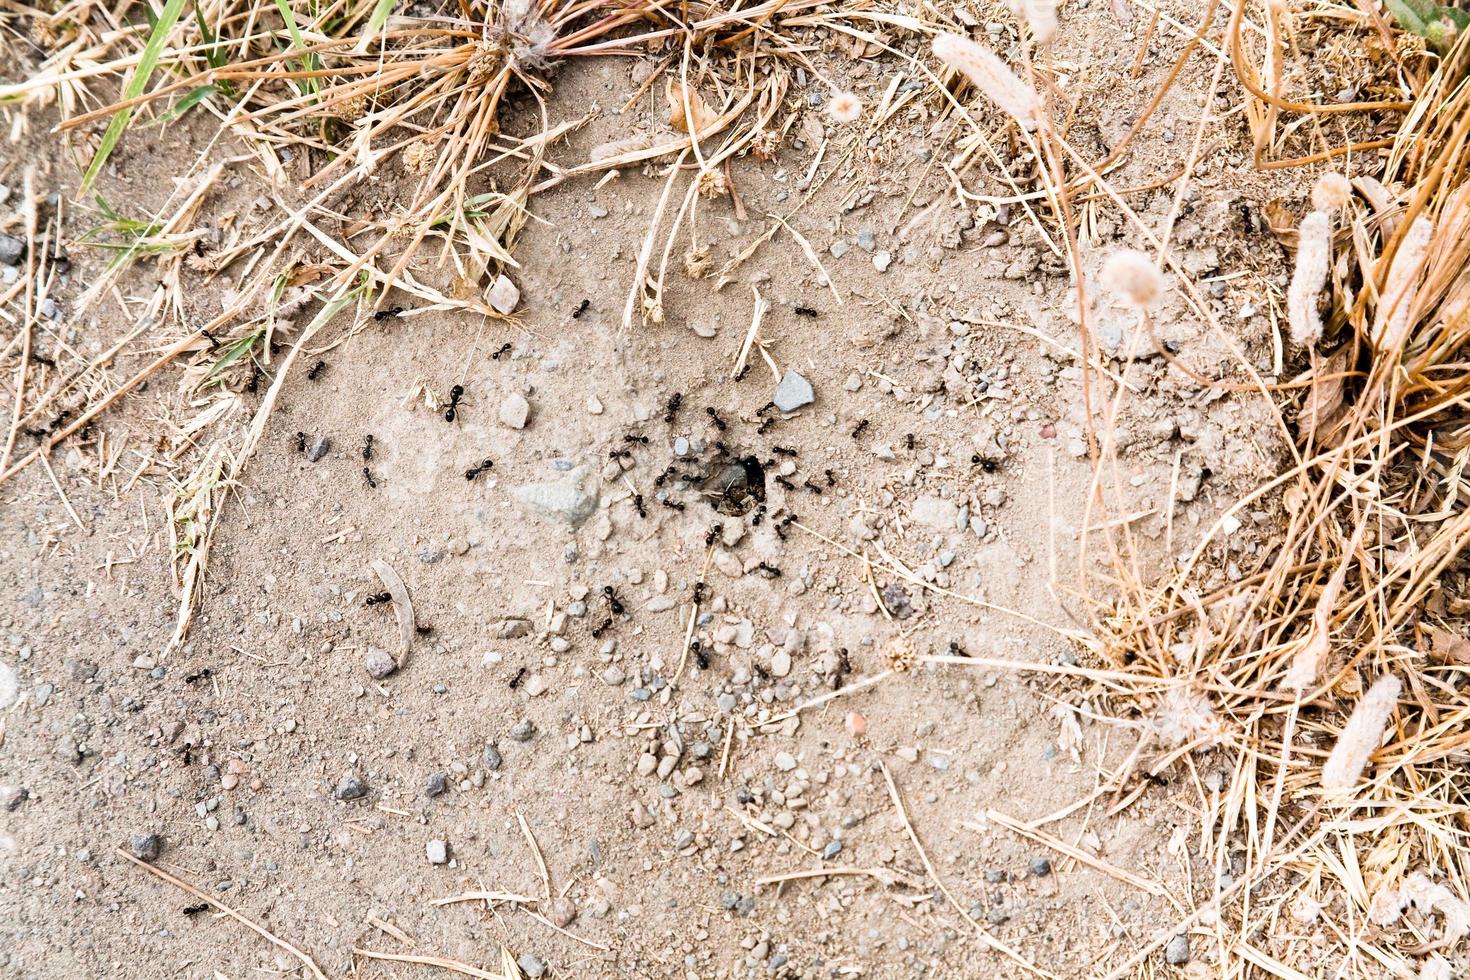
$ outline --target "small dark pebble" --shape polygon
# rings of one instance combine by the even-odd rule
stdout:
[[[1045,877],[1051,874],[1052,868],[1050,861],[1047,858],[1038,857],[1030,859],[1028,865],[1028,869],[1033,876],[1040,877]]]
[[[488,742],[484,745],[483,756],[483,763],[486,768],[491,771],[495,771],[500,769],[503,761],[502,756],[497,747],[494,743]]]
[[[447,792],[449,786],[448,777],[445,772],[437,772],[430,775],[425,788],[425,795],[429,797],[437,797]]]
[[[360,799],[366,796],[368,792],[368,787],[355,773],[348,772],[341,778],[334,791],[334,796],[339,800],[348,801]]]
[[[163,847],[163,840],[158,834],[145,832],[132,833],[129,842],[129,850],[133,856],[141,860],[149,862],[155,861],[160,855]]]
[[[519,722],[509,731],[509,737],[513,740],[519,742],[527,742],[531,740],[535,732],[535,725],[531,720],[527,719]]]

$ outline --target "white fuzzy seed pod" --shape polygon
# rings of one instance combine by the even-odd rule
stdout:
[[[1393,674],[1387,674],[1377,680],[1357,704],[1322,769],[1321,784],[1328,793],[1346,793],[1354,788],[1372,753],[1382,740],[1385,728],[1396,706],[1402,684]]]
[[[842,91],[837,91],[832,94],[827,106],[827,112],[834,121],[845,124],[855,122],[861,117],[863,108],[861,100],[854,93]]]
[[[1011,6],[1013,13],[1027,25],[1038,44],[1048,44],[1055,35],[1058,24],[1056,9],[1057,5],[1056,0],[1012,0]]]
[[[1322,174],[1315,183],[1311,192],[1311,201],[1316,210],[1329,213],[1334,212],[1346,206],[1352,196],[1352,188],[1348,179],[1340,173],[1329,171]]]
[[[987,48],[967,38],[951,34],[941,33],[933,40],[933,50],[936,57],[951,67],[960,71],[975,85],[978,90],[1027,129],[1035,128],[1041,109],[1041,100],[1033,89],[1014,74],[999,57]]]
[[[1139,308],[1145,308],[1153,304],[1162,296],[1164,285],[1162,274],[1152,260],[1145,253],[1135,250],[1122,250],[1112,254],[1104,263],[1100,275],[1101,284],[1117,298]]]
[[[1331,259],[1331,222],[1326,212],[1318,210],[1310,213],[1302,220],[1298,230],[1298,241],[1294,273],[1287,292],[1287,312],[1291,339],[1299,346],[1306,348],[1315,345],[1321,338],[1323,326],[1317,309],[1318,299],[1328,277]]]
[[[1371,340],[1380,351],[1394,350],[1405,340],[1409,326],[1410,311],[1434,230],[1433,221],[1427,216],[1422,215],[1416,218],[1404,235],[1393,258],[1377,307]]]

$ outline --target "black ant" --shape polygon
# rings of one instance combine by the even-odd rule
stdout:
[[[527,672],[527,668],[521,667],[511,679],[508,685],[511,690],[517,689]]]
[[[305,452],[306,448],[306,434],[299,430],[296,435],[295,444],[298,452]]]
[[[718,431],[725,431],[727,428],[727,424],[724,420],[713,407],[706,407],[705,411]]]
[[[497,350],[490,355],[492,360],[498,360],[504,355],[512,350],[512,344],[508,342],[505,343]]]
[[[948,655],[952,657],[968,657],[969,655],[957,641],[950,641],[947,650]]]
[[[802,306],[795,306],[794,313],[799,316],[814,318],[818,317],[818,311],[813,308]]]
[[[838,666],[831,679],[830,685],[833,690],[841,689],[846,674],[851,673],[851,666],[848,649],[844,647],[838,650]]]
[[[709,656],[698,638],[695,638],[690,641],[690,650],[694,654],[697,666],[701,670],[705,670],[709,669]]]
[[[756,508],[751,520],[751,526],[756,527],[761,524],[765,514],[765,507],[763,503]]]
[[[667,404],[664,419],[665,423],[671,424],[682,403],[683,393],[676,392],[672,395]]]
[[[772,451],[779,455],[791,457],[795,457],[799,455],[797,450],[791,448],[780,446],[773,446]]]
[[[607,618],[590,632],[593,638],[599,638],[606,630],[612,626],[613,622],[612,618]]]
[[[373,316],[374,322],[380,322],[385,320],[399,317],[403,312],[402,306],[394,306],[394,307],[374,312]]]
[[[825,469],[824,474],[829,487],[835,486],[835,477],[831,469]]]
[[[444,416],[445,420],[449,422],[454,422],[457,415],[457,408],[460,401],[464,394],[464,386],[456,384],[451,388],[450,392],[449,405]]]
[[[661,474],[655,478],[654,482],[655,486],[662,486],[669,476],[674,475],[677,471],[673,465],[669,465]]]
[[[203,258],[207,252],[202,238],[197,238],[193,241],[192,248],[195,256],[199,258]]]
[[[42,364],[52,368],[56,368],[56,362],[51,358],[38,352],[33,351],[29,354],[32,362]]]
[[[572,319],[579,319],[587,310],[590,306],[590,299],[584,298],[572,313]]]
[[[184,682],[191,685],[212,676],[213,671],[209,668],[203,668],[198,671],[190,673],[184,677]]]
[[[493,467],[494,463],[492,459],[486,458],[479,464],[465,471],[465,477],[467,481],[473,481],[483,472]]]
[[[765,562],[760,562],[756,568],[768,577],[772,578],[781,577],[782,573],[780,569]]]
[[[851,436],[856,439],[869,425],[869,420],[863,418],[852,431]]]
[[[427,624],[415,624],[415,632],[420,636],[427,636],[432,635],[434,631],[434,626]]]
[[[306,376],[309,381],[316,381],[320,377],[326,366],[324,360],[318,360],[314,366],[308,371]]]
[[[915,437],[913,433],[907,433],[905,437],[905,448],[911,451],[915,448]]]
[[[258,392],[260,381],[263,373],[258,363],[252,358],[250,362],[251,373],[250,374],[250,379],[247,385],[247,390],[253,394]]]
[[[722,441],[717,441],[713,443],[713,448],[717,457],[725,457],[730,455],[728,446]]]
[[[723,530],[723,524],[716,522],[710,527],[705,536],[705,543],[706,547],[712,546],[715,540],[719,537]]]
[[[706,584],[701,581],[695,584],[692,594],[692,600],[696,605],[703,601],[706,590]]]
[[[681,512],[686,509],[686,505],[681,502],[666,500],[661,501],[663,506]]]
[[[972,454],[971,463],[980,466],[985,473],[994,473],[997,468],[997,464],[993,460],[984,459],[978,454]]]
[[[779,485],[788,490],[794,491],[796,488],[792,482],[783,476],[778,474],[774,478]]]
[[[821,487],[817,485],[809,479],[803,482],[803,487],[811,492],[819,495],[823,492]]]
[[[364,477],[370,488],[377,488],[378,484],[373,475],[368,467],[364,467],[362,471]]]
[[[776,421],[774,417],[766,417],[761,423],[755,432],[759,435],[764,434],[773,426]]]
[[[182,910],[183,914],[188,917],[192,917],[203,912],[208,910],[210,906],[206,903],[200,903],[198,904],[185,906]],[[196,246],[200,243],[196,240]]]
[[[370,606],[390,602],[392,597],[388,591],[368,595],[365,600],[365,605]]]
[[[632,458],[632,454],[631,451],[624,449],[617,449],[609,452],[609,459],[616,460],[622,458]]]
[[[211,351],[216,350],[222,346],[220,341],[213,335],[209,329],[205,328],[201,328],[200,332],[203,337],[209,341]]]
[[[772,409],[777,407],[774,401],[766,403],[766,404],[756,411],[756,416],[761,416]]]
[[[633,443],[635,442],[646,445],[649,441],[648,437],[644,435],[630,434],[626,434],[623,438],[625,443]]]
[[[626,609],[617,596],[613,587],[609,585],[603,587],[602,591],[608,602],[612,613],[615,615],[622,615]]]
[[[786,540],[786,528],[797,519],[795,514],[788,514],[778,521],[776,527],[776,532],[779,539]]]
[[[367,434],[364,443],[362,450],[362,458],[366,461],[372,458],[373,452],[374,436],[371,434]]]
[[[635,493],[633,497],[634,506],[640,518],[646,518],[647,514],[643,495]]]
[[[737,382],[742,381],[748,374],[750,370],[750,365],[748,364],[740,368],[733,380]]]

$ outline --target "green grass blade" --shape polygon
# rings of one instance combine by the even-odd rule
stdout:
[[[159,60],[168,37],[183,11],[185,0],[167,0],[163,13],[154,25],[140,60],[122,93],[123,102],[142,95]],[[83,178],[79,193],[86,193],[121,138],[131,119],[133,109],[125,107],[114,114],[103,136],[97,152]]]
[[[274,0],[282,16],[296,48],[305,50],[306,45],[298,27],[294,14],[287,0]],[[317,79],[310,77],[302,80],[305,91],[315,96],[318,90]],[[307,54],[301,63],[306,70],[314,70],[316,66],[315,55]]]
[[[376,34],[384,25],[394,6],[395,0],[376,0],[367,28],[367,35]]]

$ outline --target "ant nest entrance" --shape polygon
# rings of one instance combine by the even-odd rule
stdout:
[[[766,467],[754,454],[729,456],[701,486],[701,491],[718,512],[735,516],[745,516],[766,500]]]

